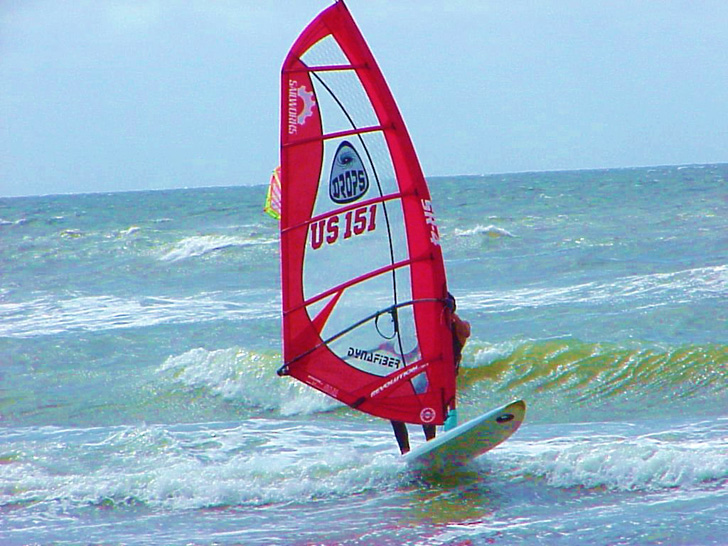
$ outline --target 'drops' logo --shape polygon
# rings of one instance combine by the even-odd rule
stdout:
[[[329,194],[332,201],[341,204],[351,203],[361,198],[367,191],[369,187],[368,177],[360,157],[354,147],[347,141],[343,141],[337,149],[332,166],[329,185]]]

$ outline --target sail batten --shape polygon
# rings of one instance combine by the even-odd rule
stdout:
[[[359,64],[355,65],[349,64],[341,64],[339,65],[330,65],[308,66],[304,66],[297,69],[291,69],[289,73],[302,72],[325,72],[340,71],[361,70],[365,70],[370,67],[366,64]]]
[[[372,126],[340,131],[334,133],[324,134],[317,136],[298,140],[294,140],[284,145],[284,147],[291,147],[317,141],[325,141],[350,136],[361,135],[369,133],[382,132],[388,130],[394,129],[394,125],[390,124],[389,126],[381,125]]]
[[[294,43],[283,65],[281,83],[281,259],[283,322],[283,362],[280,375],[289,375],[357,409],[380,417],[415,423],[442,423],[455,398],[454,369],[445,273],[436,221],[425,180],[401,115],[371,52],[343,2],[339,1],[319,14]]]
[[[301,303],[300,307],[284,310],[284,315],[318,302],[359,283],[373,278],[377,276],[386,274],[411,265],[419,261],[426,261],[430,256],[416,257],[389,265],[378,270],[373,271],[342,284],[328,291],[319,294]],[[439,301],[443,302],[446,300],[434,299],[427,299],[419,301]],[[392,307],[399,307],[399,303],[395,303]]]
[[[335,211],[330,211],[317,216],[313,217],[298,225],[285,228],[281,231],[287,232],[291,230],[307,227],[312,223],[328,218],[334,215],[344,213],[359,208],[359,207],[372,205],[378,203],[383,203],[401,198],[406,195],[401,193],[395,193],[372,198],[349,206],[340,208]]]
[[[414,305],[419,303],[440,302],[440,300],[434,299],[429,299],[425,300],[412,300],[404,302],[400,302],[395,305],[390,306],[364,318],[353,324],[341,331],[322,341],[317,345],[313,347],[308,351],[297,356],[291,361],[285,363],[280,369],[283,369],[297,361],[307,356],[314,351],[328,344],[346,334],[365,323],[398,309]]]

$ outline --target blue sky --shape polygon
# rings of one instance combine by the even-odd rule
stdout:
[[[400,106],[427,176],[728,162],[728,2],[721,0],[589,0],[461,0],[348,0],[347,4],[369,43]],[[279,69],[291,43],[310,20],[330,2],[322,0],[233,1],[229,0],[3,0],[0,4],[0,196],[107,191],[266,183],[278,155]]]

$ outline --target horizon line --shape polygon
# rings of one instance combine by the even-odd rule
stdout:
[[[547,173],[571,173],[618,170],[669,168],[709,167],[723,165],[728,165],[728,161],[722,162],[640,165],[621,167],[597,167],[566,169],[529,170],[504,172],[431,175],[424,175],[427,181],[440,178],[455,178],[478,177],[484,178],[517,175]],[[164,188],[130,189],[87,191],[78,191],[13,195],[0,195],[0,199],[16,199],[42,197],[51,197],[97,195],[129,193],[140,193],[174,191],[187,191],[191,190],[236,188],[247,187],[252,188],[269,186],[267,181],[253,184],[217,184],[194,186],[175,186]]]

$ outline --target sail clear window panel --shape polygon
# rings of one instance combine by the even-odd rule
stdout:
[[[397,317],[399,328],[399,334],[406,363],[407,365],[417,361],[421,358],[417,336],[416,325],[414,315],[414,304],[408,304],[413,300],[411,289],[411,267],[397,269],[395,273],[396,277],[397,303],[409,305],[399,307]]]
[[[386,273],[372,278],[345,289],[322,331],[322,337],[326,339],[337,334],[347,327],[367,317],[392,306],[394,302],[393,287],[393,278],[391,273]],[[370,328],[378,345],[383,340],[395,334],[388,315],[380,320],[378,325],[373,324],[360,327],[359,335]],[[380,332],[374,332],[378,326]],[[372,342],[367,342],[368,346]]]
[[[344,53],[333,36],[328,35],[317,42],[313,45],[301,56],[301,60],[308,66],[344,65],[349,64],[349,60]]]
[[[413,378],[411,381],[413,388],[417,394],[422,394],[428,391],[429,385],[429,381],[426,372],[422,372]]]
[[[368,182],[368,189],[358,200],[365,200],[381,196],[376,181],[380,166],[372,163],[370,159],[371,152],[366,149],[363,142],[357,135],[346,137],[330,139],[324,141],[323,166],[321,170],[315,204],[312,216],[316,216],[336,210],[342,207],[342,203],[337,203],[331,200],[329,191],[331,182],[332,168],[337,152],[342,144],[346,142],[354,149],[366,172]],[[385,163],[382,168],[388,168]]]
[[[341,252],[367,253],[373,263],[379,264],[370,268],[375,269],[391,264],[390,245],[396,262],[408,259],[407,238],[401,200],[395,199],[353,209],[336,215],[336,219],[319,220],[308,228],[306,259],[305,267],[328,267],[330,272],[338,267]],[[357,137],[332,139],[325,141],[323,163],[313,213],[315,217],[342,209],[344,205],[334,202],[330,196],[332,169],[338,150],[343,143],[348,143],[355,151],[366,173],[368,188],[364,194],[351,204],[398,193],[394,172],[382,133],[366,134],[361,140]],[[306,298],[311,297],[307,283],[303,283],[306,287]],[[343,270],[338,278],[346,280]]]
[[[381,219],[377,221],[380,222],[383,233],[387,227],[390,234],[389,240],[391,244],[393,260],[395,263],[410,259],[407,243],[407,236],[404,227],[404,213],[402,207],[402,203],[400,199],[396,199],[382,203],[381,210]],[[384,212],[386,209],[386,219]]]
[[[411,271],[409,267],[403,267],[392,272],[388,272],[347,289],[343,294],[337,305],[342,311],[334,312],[342,321],[333,318],[324,330],[326,338],[334,335],[343,329],[342,324],[352,324],[377,312],[397,306],[393,311],[381,315],[374,325],[377,346],[390,346],[389,350],[401,356],[407,365],[420,359],[419,344],[417,339],[411,289]],[[347,307],[354,311],[350,314],[344,313]]]
[[[353,210],[315,222],[308,227],[306,246],[303,268],[303,280],[304,296],[307,300],[347,282],[367,275],[373,271],[391,266],[393,261],[389,243],[394,251],[394,262],[407,260],[406,237],[401,218],[402,212],[399,200],[386,203],[391,225],[388,231],[381,203]],[[355,234],[355,227],[351,227],[352,235],[347,237],[350,222],[354,226],[357,221],[357,211],[365,211],[359,218],[364,220],[364,230],[360,235]],[[375,229],[368,231],[373,222],[377,225]]]
[[[332,166],[338,150],[342,143],[347,142],[354,148],[366,172],[369,184],[367,192],[359,199],[364,200],[395,194],[399,191],[391,158],[383,133],[379,132],[329,139],[324,142],[323,163],[318,184],[318,190],[312,216],[316,216],[330,212],[340,208],[341,204],[333,202],[329,196],[329,186],[331,182]]]
[[[308,300],[348,282],[354,279],[359,278],[373,271],[390,265],[390,255],[382,236],[372,233],[349,239],[341,239],[332,244],[322,242],[320,247],[314,250],[312,245],[317,244],[322,237],[325,242],[326,234],[326,221],[314,223],[309,229],[306,252],[304,256],[303,279],[304,299]]]
[[[344,70],[342,71],[324,71],[315,73],[312,77],[317,98],[319,102],[324,134],[345,130],[376,126],[379,122],[370,100],[357,75],[355,70]]]
[[[391,156],[383,133],[380,131],[361,135],[361,140],[367,151],[372,164],[376,169],[376,175],[379,186],[381,189],[381,195],[387,195],[394,194],[399,192]]]
[[[395,305],[393,274],[387,273],[346,289],[332,312],[321,333],[321,337],[325,340],[337,336],[353,324],[359,325],[329,343],[329,347],[335,354],[355,368],[379,376],[386,376],[419,359],[419,349],[415,335],[414,318],[411,306],[405,306],[396,310],[384,311]],[[407,303],[408,299],[396,299],[401,303]],[[379,311],[383,311],[378,317],[370,318]],[[410,271],[405,271],[402,277],[408,277]],[[408,286],[401,296],[407,296]]]
[[[345,111],[336,101],[334,97],[316,77],[312,77],[313,87],[317,106],[320,114],[322,125],[322,131],[324,135],[347,131],[354,129],[355,127],[347,116]],[[325,73],[320,74],[325,76]]]

